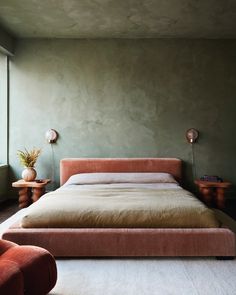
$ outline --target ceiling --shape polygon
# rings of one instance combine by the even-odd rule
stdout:
[[[0,0],[0,25],[14,36],[22,38],[236,38],[236,0]]]

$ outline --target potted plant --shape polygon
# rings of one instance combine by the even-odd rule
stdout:
[[[36,162],[41,152],[41,149],[38,149],[34,148],[31,150],[27,150],[26,147],[24,151],[18,150],[17,154],[19,158],[20,164],[25,168],[22,173],[22,178],[26,181],[32,181],[36,178],[37,174],[36,170],[34,169],[35,165]]]

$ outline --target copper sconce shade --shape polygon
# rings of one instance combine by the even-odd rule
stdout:
[[[189,143],[193,144],[194,143],[195,143],[199,136],[199,131],[194,128],[191,128],[187,130],[186,133],[186,137]]]

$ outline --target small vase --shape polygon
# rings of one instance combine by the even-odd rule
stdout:
[[[35,180],[35,179],[37,175],[37,174],[36,170],[32,167],[26,167],[22,172],[22,178],[26,181],[31,181]]]

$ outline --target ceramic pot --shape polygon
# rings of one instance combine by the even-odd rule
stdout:
[[[31,181],[35,180],[35,179],[37,175],[37,174],[36,170],[32,167],[26,167],[22,172],[22,178],[26,181]]]

